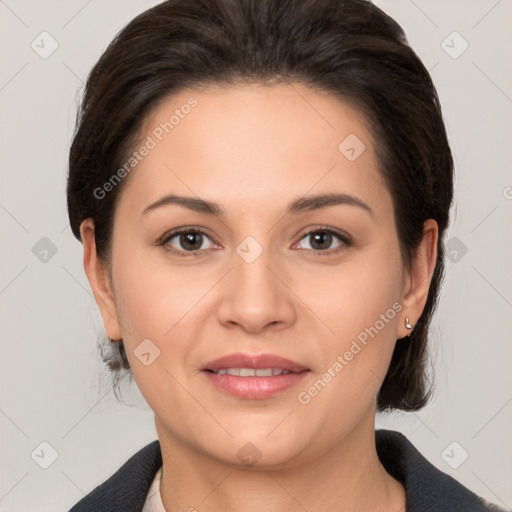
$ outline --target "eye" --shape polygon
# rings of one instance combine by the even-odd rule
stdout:
[[[163,236],[160,245],[164,246],[165,250],[172,252],[180,256],[199,256],[200,252],[212,247],[208,247],[208,241],[215,245],[209,236],[204,232],[197,228],[188,228],[174,231]],[[295,244],[294,248],[300,245],[303,239],[308,241],[309,247],[298,247],[312,252],[317,255],[328,254],[333,254],[339,252],[340,248],[352,246],[351,238],[331,228],[317,228],[304,234],[299,242]],[[338,245],[332,249],[332,243],[338,241]]]
[[[196,251],[204,250],[209,248],[204,244],[207,240],[211,241],[210,237],[202,231],[194,228],[194,229],[179,230],[165,235],[160,243],[162,245],[168,250],[177,253],[181,256],[197,256]],[[191,253],[189,254],[183,254],[185,253]]]
[[[339,252],[339,250],[332,250],[332,243],[337,240],[339,241],[338,246],[334,247],[341,247],[345,246],[348,247],[352,245],[352,243],[349,237],[331,228],[317,228],[306,233],[300,240],[304,240],[309,241],[309,247],[305,247],[306,250],[313,251],[318,254],[331,254]]]

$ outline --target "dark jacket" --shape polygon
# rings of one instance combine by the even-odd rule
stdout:
[[[466,488],[451,477],[436,468],[424,458],[405,436],[398,432],[387,430],[376,430],[376,444],[378,456],[388,473],[403,484],[406,490],[407,512],[499,512],[504,510],[490,504]],[[141,512],[155,474],[162,465],[162,457],[159,441],[155,440],[136,453],[114,474],[76,504],[69,512]]]

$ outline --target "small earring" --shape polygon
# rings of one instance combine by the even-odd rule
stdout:
[[[409,317],[406,317],[405,322],[406,328],[412,331],[413,330],[413,326],[409,321]],[[410,337],[411,333],[408,333],[407,336]]]

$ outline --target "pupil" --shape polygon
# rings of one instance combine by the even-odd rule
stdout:
[[[203,236],[202,235],[198,233],[186,233],[181,236],[181,240],[180,241],[182,245],[185,249],[195,250],[201,247],[201,241],[199,237]],[[198,247],[193,246],[198,244]],[[197,243],[198,241],[197,239],[199,239],[199,244]]]
[[[314,242],[313,247],[318,242],[321,247],[316,247],[321,250],[328,249],[329,247],[332,236],[330,233],[324,232],[319,232],[313,235]],[[325,244],[325,241],[327,241],[327,244]],[[324,244],[321,243],[324,242]]]

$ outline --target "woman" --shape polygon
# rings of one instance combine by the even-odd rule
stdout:
[[[169,0],[139,15],[111,43],[89,76],[70,153],[68,204],[72,232],[84,244],[84,265],[114,353],[108,362],[114,372],[129,371],[154,413],[158,439],[134,455],[119,471],[75,505],[71,511],[295,511],[478,511],[498,509],[431,465],[401,433],[375,429],[375,412],[396,409],[416,412],[426,404],[431,393],[424,374],[428,332],[444,270],[444,237],[453,195],[453,164],[437,95],[426,69],[408,45],[402,29],[378,8],[363,0],[207,0]]]

